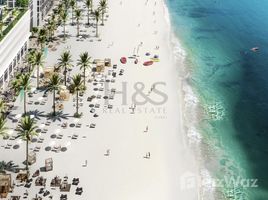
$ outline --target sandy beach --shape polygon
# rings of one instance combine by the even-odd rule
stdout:
[[[72,95],[69,101],[64,102],[63,116],[54,121],[48,120],[44,115],[51,112],[52,100],[52,93],[46,98],[42,97],[43,93],[39,92],[30,99],[35,103],[26,106],[32,111],[38,109],[39,113],[34,113],[39,117],[38,124],[41,129],[46,128],[48,133],[40,133],[36,140],[43,138],[43,143],[33,142],[29,145],[33,149],[38,146],[42,147],[37,154],[37,162],[30,167],[31,173],[43,165],[47,158],[53,158],[54,169],[49,172],[40,172],[49,180],[56,176],[68,176],[70,180],[75,177],[79,177],[80,181],[79,185],[84,188],[81,197],[74,194],[74,186],[68,194],[68,199],[87,200],[93,199],[104,200],[130,200],[134,199],[159,200],[199,200],[199,193],[197,188],[191,188],[189,177],[198,176],[198,167],[196,159],[188,144],[183,123],[183,114],[182,109],[183,101],[178,60],[174,59],[173,51],[170,41],[171,33],[169,25],[166,19],[168,15],[164,5],[164,0],[116,0],[108,2],[107,19],[104,26],[99,26],[99,38],[95,37],[95,29],[91,27],[85,27],[86,19],[86,10],[84,13],[81,28],[82,33],[89,36],[78,40],[76,36],[76,26],[71,26],[69,18],[66,29],[68,36],[65,42],[60,42],[56,51],[49,50],[44,67],[56,65],[61,53],[65,50],[70,50],[74,66],[70,76],[79,72],[76,62],[82,52],[88,51],[92,59],[98,59],[111,58],[113,65],[117,65],[117,69],[106,68],[100,78],[111,79],[109,73],[116,72],[115,82],[111,82],[104,86],[104,91],[94,90],[102,84],[87,82],[87,90],[80,101],[80,110],[84,114],[79,120],[73,117],[75,109]],[[1,147],[0,154],[1,160],[7,161],[11,160],[23,167],[22,163],[25,158],[25,142],[0,140],[1,146],[19,144],[19,149],[6,149]],[[14,118],[19,118],[24,106],[17,107],[22,103],[19,97],[15,104],[16,109],[12,111],[8,120],[9,128],[15,128]],[[86,99],[93,94],[102,96],[94,100],[94,104],[100,104],[100,108],[95,109],[99,117],[94,117],[90,110],[90,103]],[[106,90],[115,89],[116,93],[113,100],[108,100],[113,109],[108,108],[103,98]],[[56,144],[66,147],[67,151],[56,153],[47,149]],[[159,56],[159,61],[150,66],[143,66],[143,62],[150,60],[155,55]],[[137,54],[138,64],[134,64],[134,59],[128,58],[126,64],[120,64],[120,58],[133,56]],[[39,188],[33,187],[28,190],[30,199],[38,192]],[[61,193],[57,190],[49,190],[53,195],[53,199],[58,199]],[[26,189],[18,186],[13,193],[23,193]],[[80,128],[68,126],[76,123],[82,123]],[[59,27],[56,34],[62,34],[63,27]],[[58,139],[51,136],[62,134],[62,138]],[[45,101],[45,105],[34,104],[39,101]],[[67,129],[61,127],[63,123],[68,123]],[[78,2],[78,7],[83,8],[83,2]],[[90,124],[96,124],[96,128],[90,128]],[[78,135],[77,139],[72,139],[73,134]],[[49,126],[45,125],[47,121],[51,121]],[[123,75],[118,74],[123,68]],[[151,54],[146,56],[146,52]]]

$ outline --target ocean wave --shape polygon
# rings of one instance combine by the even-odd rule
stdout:
[[[199,111],[200,103],[201,103],[198,97],[195,93],[193,88],[190,83],[190,76],[191,76],[189,68],[190,67],[187,61],[187,54],[182,45],[180,41],[178,36],[172,28],[171,22],[171,18],[167,4],[164,0],[163,2],[164,12],[166,21],[168,25],[170,34],[169,36],[170,46],[173,53],[174,61],[180,66],[179,73],[180,71],[181,83],[182,85],[181,90],[183,97],[184,102],[183,109],[183,125],[187,128],[186,135],[189,145],[195,145],[199,150],[197,157],[200,155],[201,150],[199,145],[202,141],[202,137],[201,133],[197,128],[200,121]],[[201,183],[199,190],[201,191],[201,198],[205,198],[209,200],[214,198],[214,194],[213,179],[209,171],[203,167],[205,166],[198,166],[204,168],[199,171],[200,175]]]

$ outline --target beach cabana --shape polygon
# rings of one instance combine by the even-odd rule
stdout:
[[[68,101],[70,97],[70,93],[69,90],[65,89],[64,89],[60,91],[60,98],[59,96],[60,100]]]
[[[52,171],[53,169],[53,162],[52,158],[49,158],[45,160],[45,170],[48,171]]]
[[[105,58],[104,63],[106,68],[107,67],[111,67],[111,59],[109,58]]]
[[[54,71],[54,68],[52,67],[46,67],[44,70],[44,77],[45,79],[49,79],[52,75]]]
[[[103,72],[105,67],[105,65],[103,61],[101,62],[96,63],[96,72]]]
[[[0,174],[0,198],[6,198],[11,188],[11,174]]]

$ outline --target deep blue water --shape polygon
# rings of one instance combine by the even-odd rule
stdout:
[[[217,164],[211,170],[214,176],[218,177],[233,176],[241,176],[245,178],[258,178],[258,188],[235,188],[235,192],[228,199],[268,200],[268,194],[268,0],[167,0],[173,27],[187,53],[187,64],[192,70],[191,83],[196,90],[201,101],[208,120],[201,120],[200,127],[206,144],[212,148],[216,155],[211,158]],[[259,52],[252,52],[251,47],[259,47]],[[233,189],[226,188],[222,190],[226,194]]]

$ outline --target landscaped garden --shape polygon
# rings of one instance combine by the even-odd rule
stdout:
[[[16,24],[24,14],[27,10],[27,9],[19,7],[8,9],[10,8],[4,7],[2,16],[0,20],[0,42],[9,32]]]

